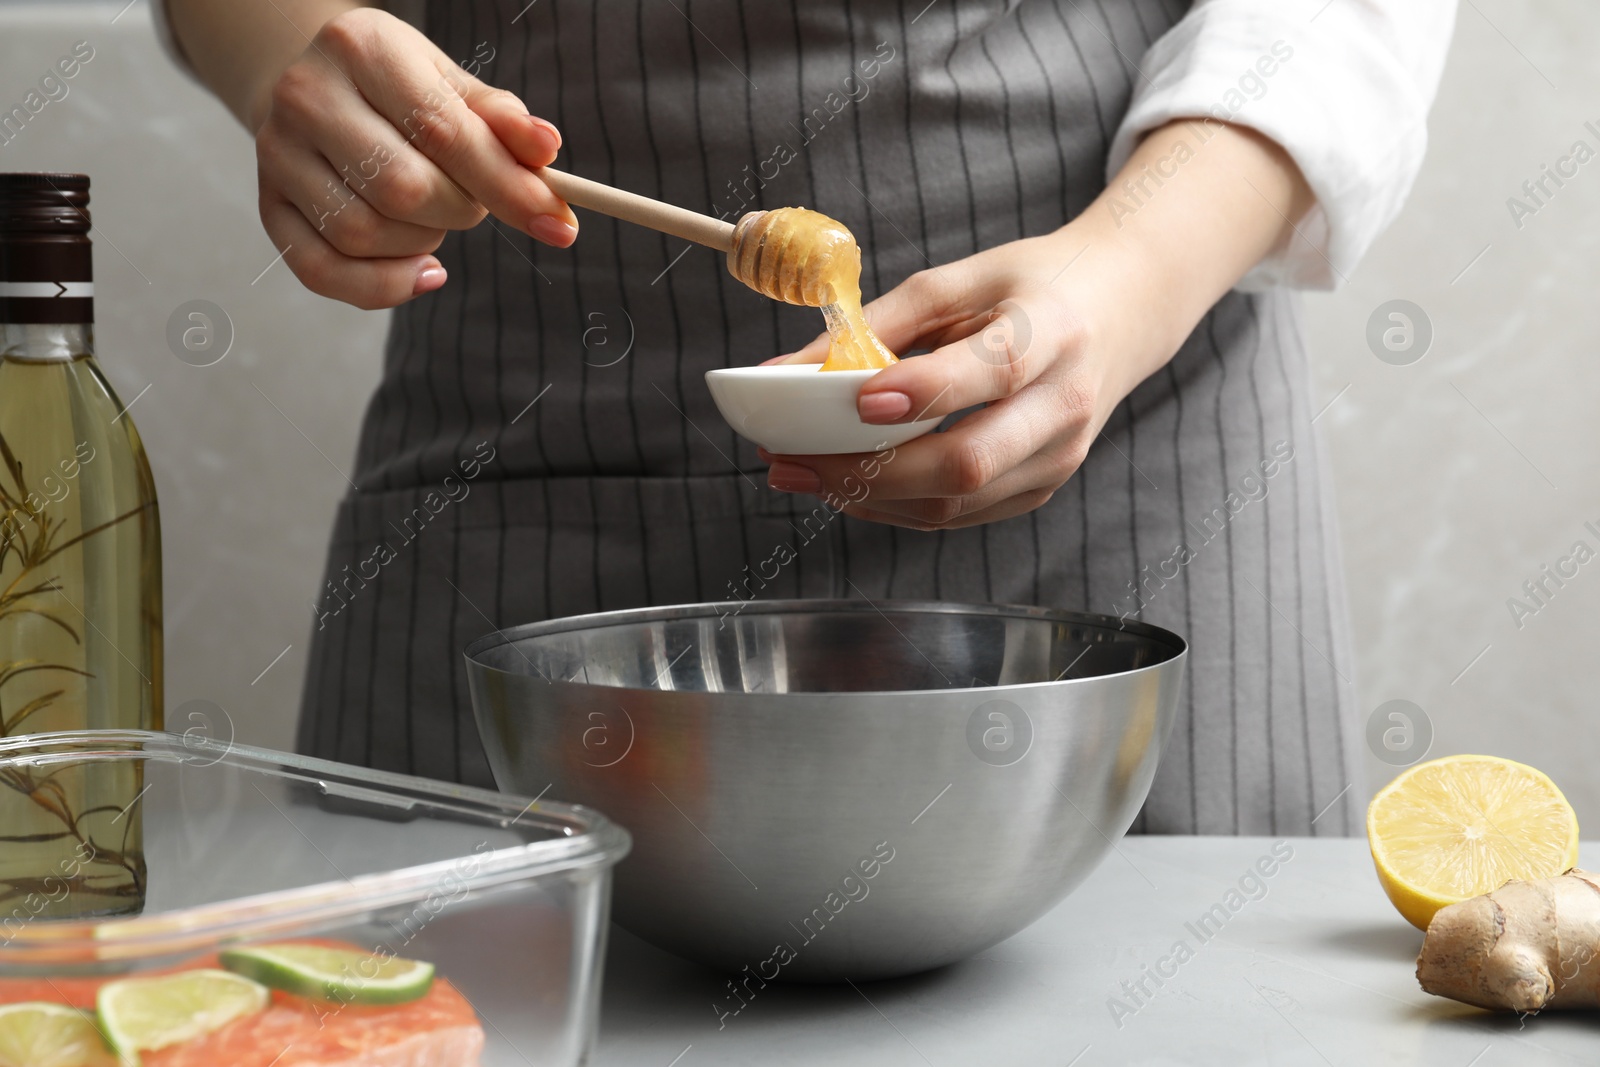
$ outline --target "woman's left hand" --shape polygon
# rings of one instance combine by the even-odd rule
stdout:
[[[769,483],[773,489],[816,494],[857,517],[920,529],[953,528],[1004,519],[1040,507],[1075,471],[1125,391],[1069,281],[1067,229],[1048,237],[1024,240],[916,274],[866,308],[869,321],[885,344],[897,352],[931,348],[927,354],[904,360],[872,377],[858,394],[858,411],[864,423],[895,424],[940,416],[983,404],[943,433],[928,434],[898,447],[868,482],[861,479],[858,456],[770,456]],[[824,335],[785,361],[816,362],[826,357],[828,338]]]
[[[933,418],[984,404],[943,432],[926,434],[877,457],[867,478],[860,455],[792,456],[763,453],[773,490],[814,494],[858,518],[925,530],[956,528],[1005,519],[1040,507],[1076,472],[1118,403],[1169,360],[1204,314],[1264,254],[1293,235],[1293,223],[1313,202],[1302,177],[1280,148],[1251,131],[1215,123],[1201,142],[1195,123],[1177,122],[1150,133],[1122,171],[1142,175],[1152,167],[1169,175],[1158,191],[1129,212],[1117,179],[1085,213],[1050,235],[1018,241],[918,273],[865,308],[874,331],[895,352],[931,349],[878,372],[858,392],[858,411],[863,423],[894,424]],[[797,353],[768,362],[821,362],[828,352],[825,333]],[[1191,141],[1200,143],[1171,171],[1172,159]]]

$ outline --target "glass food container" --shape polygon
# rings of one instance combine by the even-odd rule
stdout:
[[[453,991],[460,1012],[482,1032],[481,1058],[452,1053],[448,1067],[565,1067],[587,1063],[595,1035],[613,867],[631,847],[628,833],[593,810],[256,749],[197,736],[135,731],[80,731],[0,740],[0,775],[124,775],[131,765],[142,772],[143,790],[120,818],[142,823],[146,886],[140,915],[84,920],[46,919],[48,896],[66,891],[74,871],[41,871],[30,885],[0,887],[0,1003],[48,1000],[93,1011],[97,994],[108,980],[218,964],[220,949],[310,940],[436,965],[432,996]],[[333,1040],[340,1028],[384,1018],[380,1008],[332,1003],[318,1010],[323,1039]],[[284,1049],[266,1048],[260,1062],[290,1067],[299,1061],[293,1040]],[[146,1063],[180,1062],[170,1049],[146,1055]],[[293,998],[274,991],[272,1009]],[[0,839],[10,819],[0,809]]]

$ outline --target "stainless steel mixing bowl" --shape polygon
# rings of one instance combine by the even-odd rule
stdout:
[[[1105,617],[1030,608],[936,603],[796,600],[739,602],[622,611],[546,621],[486,636],[466,648],[472,702],[494,774],[502,788],[595,806],[633,832],[635,850],[617,869],[613,917],[623,927],[669,951],[728,971],[737,981],[873,979],[908,974],[966,958],[1026,927],[1083,880],[1127,829],[1145,798],[1176,712],[1186,653],[1184,640],[1157,627]]]

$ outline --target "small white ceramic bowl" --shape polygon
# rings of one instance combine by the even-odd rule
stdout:
[[[862,423],[857,412],[857,395],[862,385],[879,371],[859,370],[820,372],[820,364],[810,363],[714,369],[705,374],[707,385],[722,416],[738,434],[776,454],[815,455],[873,452],[905,443],[934,429],[942,419],[937,417],[902,424],[880,425]]]

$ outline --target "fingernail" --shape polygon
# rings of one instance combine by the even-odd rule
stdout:
[[[531,115],[527,117],[533,125],[547,133],[552,140],[557,150],[562,146],[562,137],[556,126],[541,118]]]
[[[577,228],[564,220],[552,215],[538,215],[529,223],[529,230],[534,237],[548,244],[563,248],[570,246],[577,238]]]
[[[783,461],[772,464],[769,470],[769,487],[779,491],[797,493],[813,493],[819,491],[822,486],[821,479],[814,470],[801,465]]]
[[[435,266],[426,268],[419,272],[414,283],[413,296],[417,296],[437,289],[443,286],[447,277],[446,271],[442,267]]]
[[[881,391],[861,395],[858,399],[858,412],[862,421],[869,423],[881,423],[890,422],[905,417],[911,410],[911,399],[907,394],[893,391]]]

